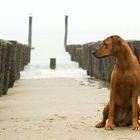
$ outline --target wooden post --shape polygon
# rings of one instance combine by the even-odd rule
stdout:
[[[56,58],[50,58],[50,67],[51,69],[55,69],[56,67]]]
[[[67,42],[68,30],[68,16],[66,14],[65,19],[65,34],[64,41],[65,51],[66,49]]]
[[[28,39],[28,43],[29,47],[32,47],[32,16],[30,14],[29,19],[29,26]]]

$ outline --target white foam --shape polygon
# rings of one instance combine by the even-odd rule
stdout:
[[[74,63],[64,64],[63,62],[62,64],[58,64],[57,63],[56,68],[57,69],[53,70],[50,69],[48,64],[29,64],[29,65],[25,67],[25,70],[21,72],[21,79],[37,79],[48,78],[61,77],[76,78],[76,79],[81,78],[87,77],[86,71],[82,69],[78,68],[78,64]]]

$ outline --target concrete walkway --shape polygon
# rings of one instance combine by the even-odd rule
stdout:
[[[0,97],[0,140],[98,140],[134,140],[140,140],[140,132],[136,132],[131,129],[131,127],[114,127],[114,131],[108,131],[103,128],[99,129],[94,127],[97,122],[102,118],[102,110],[105,104],[108,100],[108,89],[103,88],[99,89],[96,87],[92,87],[84,85],[80,82],[73,79],[59,78],[54,79],[34,80],[20,80],[16,82],[15,87],[9,90],[8,95]]]

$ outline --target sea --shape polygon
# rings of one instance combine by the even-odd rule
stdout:
[[[60,77],[79,79],[83,79],[88,77],[87,74],[86,70],[80,69],[78,63],[74,62],[72,62],[70,57],[69,53],[65,51],[64,44],[64,34],[61,32],[49,32],[48,34],[44,33],[38,35],[34,35],[33,40],[33,44],[31,52],[31,59],[30,63],[26,66],[25,65],[24,71],[21,71],[21,79],[35,79],[54,78],[62,78]],[[50,70],[50,58],[56,58],[56,69],[52,70],[51,68]],[[70,39],[72,40],[69,40],[70,44],[77,44],[77,42],[74,42],[74,39]]]
[[[71,61],[71,58],[69,53],[65,51],[64,44],[64,33],[62,32],[49,32],[49,34],[44,33],[37,35],[39,34],[34,34],[33,40],[33,44],[31,52],[31,59],[30,63],[26,66],[25,66],[23,71],[21,71],[21,74],[20,79],[38,79],[57,78],[69,78],[74,79],[79,81],[81,85],[91,86],[95,88],[103,88],[105,84],[100,81],[98,81],[95,77],[91,77],[87,75],[87,71],[82,69],[83,68],[79,68],[79,64],[76,62]],[[68,44],[82,44],[90,42],[92,42],[95,40],[92,40],[92,35],[88,34],[82,33],[76,33],[72,34],[69,34],[68,39]],[[50,70],[50,59],[55,57],[56,61],[56,68],[52,70],[51,68]]]

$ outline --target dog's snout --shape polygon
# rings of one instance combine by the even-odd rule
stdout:
[[[101,58],[97,56],[97,50],[93,50],[92,53],[94,57],[99,58]]]

